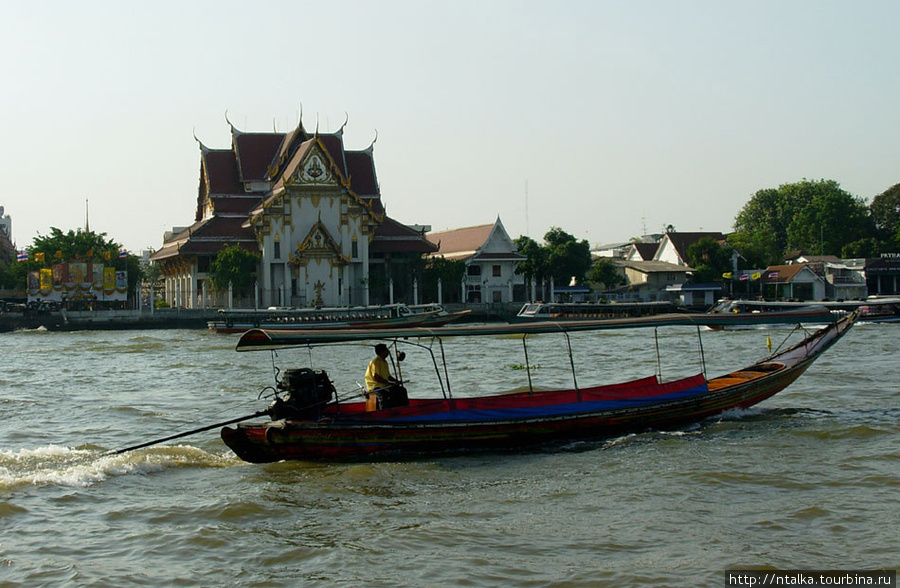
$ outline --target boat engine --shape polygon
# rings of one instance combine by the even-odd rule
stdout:
[[[285,369],[284,376],[276,387],[288,393],[282,398],[277,398],[268,409],[270,417],[274,420],[286,419],[309,420],[314,420],[318,419],[324,406],[331,401],[335,393],[333,384],[324,370],[316,371],[309,368]]]

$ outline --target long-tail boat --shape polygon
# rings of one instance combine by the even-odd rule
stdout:
[[[217,320],[208,321],[207,325],[211,333],[224,334],[242,333],[252,328],[271,329],[374,329],[427,326],[441,326],[460,318],[471,311],[446,312],[438,305],[430,305],[426,308],[410,309],[406,304],[391,304],[379,306],[291,309],[284,308],[229,310],[219,310]]]
[[[327,373],[307,368],[288,370],[272,390],[279,389],[266,412],[268,421],[245,422],[220,430],[224,442],[244,461],[260,463],[288,460],[367,460],[463,451],[520,449],[555,441],[609,437],[631,431],[667,428],[698,421],[733,408],[747,408],[767,399],[792,383],[825,351],[850,329],[856,318],[855,312],[809,334],[802,341],[744,368],[708,380],[704,366],[699,374],[666,382],[657,375],[610,385],[580,387],[576,376],[569,334],[590,330],[685,325],[703,325],[716,315],[696,314],[672,314],[628,319],[450,327],[344,331],[250,330],[237,343],[237,351],[274,350],[373,340],[391,343],[399,360],[404,354],[395,348],[405,342],[430,351],[443,396],[431,399],[409,398],[399,384],[385,390],[375,411],[364,401],[341,401]],[[522,342],[529,385],[527,390],[477,397],[452,396],[442,341],[449,337],[474,337],[503,335]],[[527,337],[544,333],[562,333],[567,345],[573,385],[548,390],[533,388],[528,355]],[[434,352],[435,346],[440,352],[440,362]]]

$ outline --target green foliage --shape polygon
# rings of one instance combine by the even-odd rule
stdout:
[[[0,280],[6,288],[25,288],[27,284],[27,273],[50,267],[55,263],[67,263],[73,261],[101,263],[105,266],[127,271],[129,292],[133,292],[136,285],[142,278],[143,274],[139,258],[130,254],[124,258],[119,258],[120,244],[108,238],[106,233],[97,233],[80,229],[70,230],[66,233],[55,227],[51,227],[49,236],[39,234],[34,238],[32,246],[27,248],[29,255],[29,261],[14,264],[8,267],[5,272],[0,272]]]
[[[518,253],[528,259],[519,262],[516,272],[522,274],[528,279],[531,279],[539,282],[543,281],[548,269],[546,250],[532,238],[524,235],[519,237],[514,241]]]
[[[228,289],[229,283],[237,290],[243,290],[251,286],[255,282],[257,268],[260,256],[256,253],[249,251],[238,245],[231,245],[219,251],[215,258],[211,263],[209,273],[214,289],[224,291]]]
[[[841,258],[864,258],[877,257],[880,253],[883,247],[884,243],[876,238],[870,237],[851,242],[842,247],[841,254]]]
[[[554,279],[555,283],[561,285],[568,285],[573,276],[577,284],[584,284],[585,277],[592,264],[590,252],[590,246],[587,240],[577,241],[575,237],[556,227],[552,227],[544,236],[547,253],[546,258],[550,274]]]
[[[887,243],[889,248],[895,250],[900,249],[900,184],[896,184],[884,192],[874,197],[869,207],[869,212],[875,228],[877,238]]]
[[[602,286],[605,290],[609,290],[617,286],[625,283],[625,278],[620,272],[617,266],[607,259],[597,259],[593,264],[587,275],[587,280],[591,283]]]
[[[732,270],[732,247],[728,243],[722,244],[711,236],[706,236],[689,246],[687,252],[689,265],[694,269],[693,281],[697,283],[706,283],[721,280],[722,274]]]
[[[70,230],[66,233],[55,227],[51,227],[51,233],[47,236],[43,236],[39,233],[34,239],[32,246],[29,250],[33,260],[35,253],[43,252],[47,263],[54,259],[71,260],[80,260],[103,259],[105,264],[115,265],[121,245],[114,241],[107,239],[106,233],[97,233],[80,229]]]
[[[774,249],[782,253],[795,249],[801,249],[810,253],[840,255],[843,245],[871,236],[872,226],[864,202],[841,189],[839,184],[832,180],[813,181],[805,179],[799,182],[781,185],[778,189],[766,189],[758,191],[742,209],[735,219],[735,231],[752,235],[758,242],[764,239],[772,239]]]
[[[738,269],[751,269],[762,268],[781,263],[782,251],[778,249],[775,241],[769,233],[756,233],[736,232],[727,237],[728,244],[739,254]]]
[[[574,275],[576,283],[583,284],[587,273],[592,265],[589,243],[585,240],[579,242],[570,234],[557,227],[552,227],[544,236],[545,245],[541,245],[528,236],[520,236],[515,241],[518,253],[528,258],[519,263],[516,272],[541,284],[552,276],[557,285],[568,285]]]

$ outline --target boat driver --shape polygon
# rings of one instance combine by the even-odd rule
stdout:
[[[379,398],[383,393],[385,388],[389,388],[395,386],[398,382],[394,377],[390,375],[390,368],[386,360],[389,355],[389,350],[386,344],[380,343],[375,345],[375,349],[376,357],[371,360],[368,365],[365,376],[366,388],[366,411],[373,411],[380,408]]]

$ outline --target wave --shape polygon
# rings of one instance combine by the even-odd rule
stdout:
[[[8,492],[27,486],[61,486],[81,488],[89,487],[115,477],[130,475],[144,475],[175,468],[192,467],[203,468],[229,467],[244,464],[228,452],[217,454],[210,453],[196,447],[184,445],[155,447],[116,455],[94,448],[72,448],[54,445],[32,449],[21,449],[17,451],[0,450],[0,492]]]

